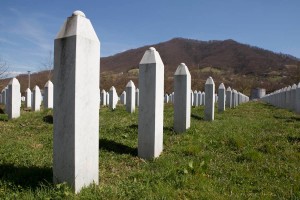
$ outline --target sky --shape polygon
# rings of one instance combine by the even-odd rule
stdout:
[[[1,0],[0,9],[0,58],[8,63],[11,74],[25,73],[29,71],[35,72],[45,69],[44,64],[48,62],[51,52],[53,53],[54,40],[65,20],[76,10],[82,10],[91,21],[101,43],[101,58],[142,46],[166,41],[178,37],[200,40],[219,40],[232,39],[238,42],[255,46],[276,52],[288,54],[300,58],[300,0],[118,0],[53,0],[49,1],[33,0]]]

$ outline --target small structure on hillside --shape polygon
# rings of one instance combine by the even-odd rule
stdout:
[[[266,89],[262,88],[255,88],[251,90],[251,94],[250,99],[259,99],[265,96],[266,94]]]

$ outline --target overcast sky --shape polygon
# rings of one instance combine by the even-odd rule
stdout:
[[[117,1],[111,0],[107,1],[97,0],[53,0],[49,1],[27,0],[2,0],[0,8],[0,56],[10,64],[10,71],[23,73],[29,70],[34,71],[39,71],[43,62],[48,59],[49,52],[53,51],[53,42],[57,33],[66,19],[76,10],[81,10],[90,19],[101,42],[101,57],[115,54],[130,49],[135,48],[149,44],[153,44],[169,40],[175,37],[180,37],[201,40],[217,40],[232,39],[239,42],[256,46],[277,52],[289,54],[300,58],[300,0],[180,0],[121,0]]]

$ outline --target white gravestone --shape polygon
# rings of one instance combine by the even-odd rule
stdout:
[[[42,97],[41,96],[40,88],[36,85],[33,89],[31,103],[32,101],[32,103],[31,107],[32,111],[38,111],[40,110],[41,100]]]
[[[84,187],[93,183],[98,184],[99,176],[99,81],[100,70],[99,66],[100,58],[100,43],[89,19],[86,18],[83,12],[79,11],[75,11],[66,21],[62,27],[55,40],[54,53],[54,84],[56,87],[54,91],[54,124],[53,173],[54,183],[58,183],[67,182],[74,190],[77,193]]]
[[[136,103],[136,107],[139,107],[139,90],[140,89],[136,88],[136,97],[135,98],[136,102],[134,103]]]
[[[107,99],[106,94],[107,94],[105,90],[103,89],[101,92],[100,97],[101,95],[101,105],[106,106],[106,101]]]
[[[193,102],[193,106],[198,107],[198,102],[199,104],[198,99],[198,93],[196,89],[193,94],[194,96]]]
[[[223,83],[221,83],[218,89],[218,112],[220,113],[225,111],[225,103],[226,99],[225,92],[225,87]]]
[[[198,91],[198,105],[201,106],[202,104],[202,95],[201,91]]]
[[[139,106],[138,127],[138,156],[145,159],[151,159],[160,155],[163,149],[163,111],[164,105],[163,101],[164,93],[164,65],[158,52],[152,46],[145,53],[139,65],[139,76],[140,102]]]
[[[120,97],[121,103],[121,104],[126,105],[126,91],[123,91]]]
[[[295,84],[293,84],[291,88],[291,102],[290,109],[294,111],[296,110],[296,93],[297,85]]]
[[[300,81],[297,86],[296,93],[296,113],[300,114]]]
[[[43,98],[44,104],[44,108],[48,109],[49,108],[53,108],[53,93],[54,89],[53,84],[50,80],[45,84],[44,89],[44,100]]]
[[[126,108],[127,112],[131,113],[135,112],[135,100],[136,90],[134,82],[131,80],[127,83],[126,88]]]
[[[9,82],[8,87],[8,93],[6,94],[8,98],[7,106],[8,110],[7,111],[8,117],[9,119],[18,118],[20,115],[20,106],[21,102],[20,95],[20,85],[19,81],[15,78],[14,78]]]
[[[205,85],[205,112],[204,119],[207,121],[213,121],[214,119],[214,115],[215,97],[215,85],[213,80],[212,77],[209,77],[206,82]]]
[[[175,132],[179,133],[184,132],[190,127],[191,105],[190,106],[191,100],[190,102],[191,80],[191,76],[189,71],[187,67],[184,63],[181,63],[178,67],[174,75],[174,98],[175,102],[174,103],[174,128]]]
[[[190,94],[191,96],[190,100],[191,98],[191,106],[195,105],[194,104],[194,94],[192,90],[191,90]]]
[[[164,102],[167,103],[169,103],[169,95],[167,94],[165,94],[164,98]]]
[[[27,108],[31,108],[31,101],[32,93],[30,89],[28,87],[25,92],[25,107]]]
[[[110,100],[109,96],[109,92],[107,92],[106,95],[106,105],[109,105]]]
[[[110,109],[114,110],[115,109],[118,102],[118,96],[116,90],[114,86],[113,85],[110,89],[109,94],[109,105]]]
[[[291,107],[291,86],[288,86],[287,90],[286,91],[286,109],[290,109]]]
[[[226,106],[227,108],[231,108],[232,106],[232,91],[230,87],[228,87],[226,91]]]
[[[202,105],[205,106],[205,92],[203,90],[202,95]]]

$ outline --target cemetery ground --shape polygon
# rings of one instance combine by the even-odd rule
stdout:
[[[22,110],[21,118],[8,121],[6,115],[0,113],[0,199],[71,199],[75,198],[90,199],[253,199],[259,198],[264,199],[300,199],[300,116],[286,110],[276,108],[261,102],[250,102],[241,105],[234,109],[228,109],[222,114],[216,113],[214,122],[204,122],[204,107],[192,107],[191,127],[186,133],[176,134],[173,130],[173,108],[171,104],[165,105],[164,118],[164,150],[160,157],[154,160],[146,161],[137,157],[137,120],[138,113],[130,114],[126,112],[125,107],[119,106],[115,111],[111,111],[107,108],[100,108],[100,162],[99,166],[100,174],[100,183],[83,189],[78,195],[74,195],[65,184],[52,185],[52,165],[53,125],[52,110],[46,110],[39,112],[30,112]]]

